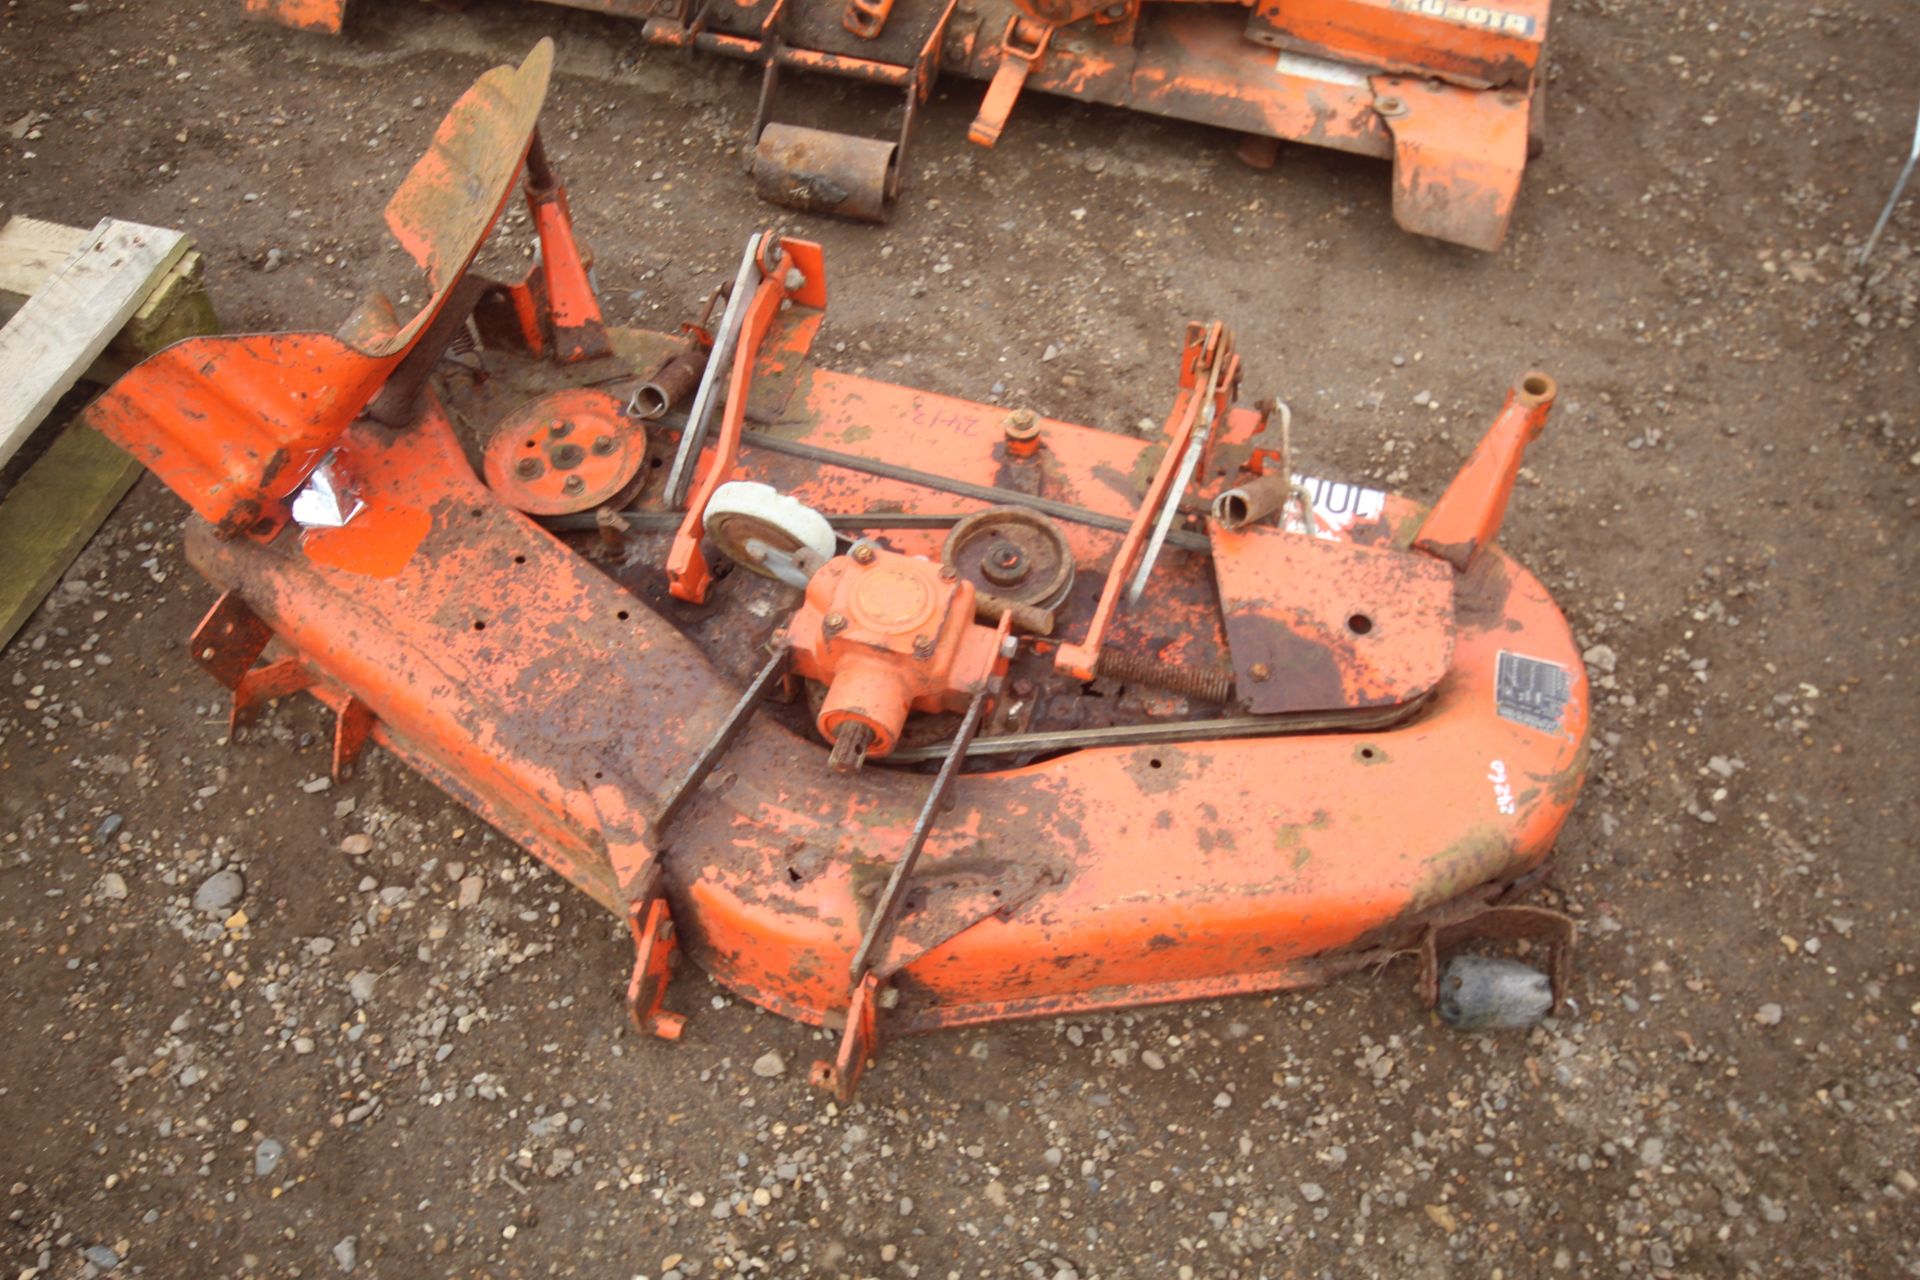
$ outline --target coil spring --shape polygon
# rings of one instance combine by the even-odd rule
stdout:
[[[1104,648],[1097,667],[1099,674],[1126,682],[1148,685],[1209,702],[1224,704],[1232,699],[1232,676],[1227,672],[1167,663],[1139,655]]]

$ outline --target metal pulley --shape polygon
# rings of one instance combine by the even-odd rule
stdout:
[[[575,388],[542,396],[517,407],[498,424],[484,451],[483,469],[486,485],[508,505],[535,517],[581,513],[603,505],[622,505],[637,494],[646,458],[645,426],[626,415],[618,398],[595,388]]]
[[[1021,507],[1001,506],[977,511],[956,523],[942,546],[942,561],[976,587],[976,612],[983,620],[996,621],[1009,610],[1020,628],[1044,635],[1053,631],[1053,611],[1066,599],[1074,581],[1074,561],[1061,528],[1049,517]]]
[[[815,570],[836,553],[835,535],[826,518],[809,506],[760,482],[732,481],[717,487],[704,512],[704,533],[730,560],[756,574],[804,588]]]

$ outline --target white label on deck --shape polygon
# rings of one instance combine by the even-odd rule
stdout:
[[[1385,491],[1322,478],[1295,474],[1292,481],[1309,496],[1314,519],[1311,531],[1300,527],[1291,515],[1298,507],[1290,507],[1287,514],[1287,526],[1297,532],[1310,532],[1321,538],[1337,539],[1356,523],[1378,517],[1384,509]]]
[[[1278,53],[1276,69],[1280,74],[1330,83],[1361,87],[1368,86],[1370,72],[1364,68],[1351,64],[1285,51]]]

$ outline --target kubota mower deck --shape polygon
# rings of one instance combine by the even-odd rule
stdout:
[[[615,0],[547,0],[551,3],[644,19],[648,41],[745,60],[763,68],[759,104],[747,138],[756,189],[767,199],[799,208],[883,221],[905,182],[905,157],[920,112],[943,69],[990,82],[968,137],[994,146],[1026,88],[1221,127],[1247,135],[1241,154],[1262,167],[1272,165],[1276,141],[1300,142],[1393,161],[1393,216],[1407,230],[1483,250],[1498,249],[1506,234],[1529,152],[1544,137],[1544,48],[1552,0],[1508,0],[1486,6],[1447,0],[1120,0]],[[781,120],[796,76],[839,76],[903,93],[899,121],[883,138],[822,129]],[[347,0],[245,0],[249,10],[291,26],[338,32]]]
[[[1493,543],[1523,453],[1552,406],[1551,379],[1525,375],[1469,462],[1434,505],[1290,475],[1285,406],[1238,406],[1239,358],[1223,325],[1189,328],[1163,433],[1146,440],[839,374],[807,358],[828,295],[818,247],[767,233],[749,244],[730,292],[676,335],[606,327],[582,270],[564,193],[543,159],[534,125],[552,61],[544,41],[519,69],[495,68],[461,101],[387,211],[394,232],[432,279],[433,299],[405,323],[375,300],[339,333],[193,338],[144,363],[94,405],[90,417],[190,502],[189,556],[224,593],[193,638],[196,658],[233,691],[236,727],[269,699],[305,689],[338,711],[334,770],[344,777],[368,739],[393,751],[632,925],[636,949],[627,1001],[638,1025],[671,1039],[681,1023],[663,1002],[676,949],[745,998],[800,1021],[844,1028],[840,1054],[815,1076],[845,1096],[886,1036],[996,1020],[1302,986],[1413,950],[1431,998],[1439,951],[1474,933],[1547,943],[1560,978],[1572,928],[1559,914],[1503,901],[1540,872],[1580,787],[1587,735],[1587,683],[1566,623],[1536,579]],[[485,281],[468,267],[522,173],[543,253],[526,281]]]

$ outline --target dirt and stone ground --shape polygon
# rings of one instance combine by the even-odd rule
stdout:
[[[1553,370],[1563,402],[1527,470],[1505,537],[1564,603],[1596,678],[1594,766],[1546,894],[1585,923],[1574,1007],[1526,1035],[1460,1037],[1418,1007],[1405,965],[1320,992],[1006,1027],[895,1044],[846,1109],[804,1083],[824,1038],[746,1006],[690,971],[673,998],[696,1015],[678,1048],[635,1040],[616,1003],[629,953],[614,922],[380,752],[350,786],[326,787],[326,722],[310,702],[286,703],[249,742],[226,745],[221,701],[182,645],[212,593],[183,562],[176,500],[144,481],[0,661],[1,1260],[18,1277],[458,1276],[1271,1277],[1294,1275],[1920,1275],[1920,889],[1916,889],[1920,385],[1915,366],[1920,200],[1911,200],[1864,272],[1851,263],[1911,137],[1920,17],[1908,0],[1814,7],[1757,0],[1560,0],[1552,59],[1553,127],[1504,252],[1487,258],[1399,234],[1382,165],[1301,150],[1252,173],[1212,131],[1029,98],[992,154],[962,139],[977,85],[950,84],[922,126],[911,197],[886,229],[806,221],[827,249],[835,294],[821,349],[830,365],[1124,428],[1163,410],[1182,322],[1219,315],[1238,327],[1252,396],[1285,394],[1313,469],[1436,494],[1519,369]],[[670,326],[771,214],[749,196],[735,148],[754,106],[749,74],[652,52],[621,22],[498,0],[457,19],[408,0],[362,1],[349,40],[303,38],[243,22],[237,0],[0,4],[0,211],[88,224],[105,213],[190,229],[209,258],[212,295],[232,328],[333,324],[389,253],[377,210],[444,106],[475,73],[552,31],[562,47],[548,130],[616,318]]]

